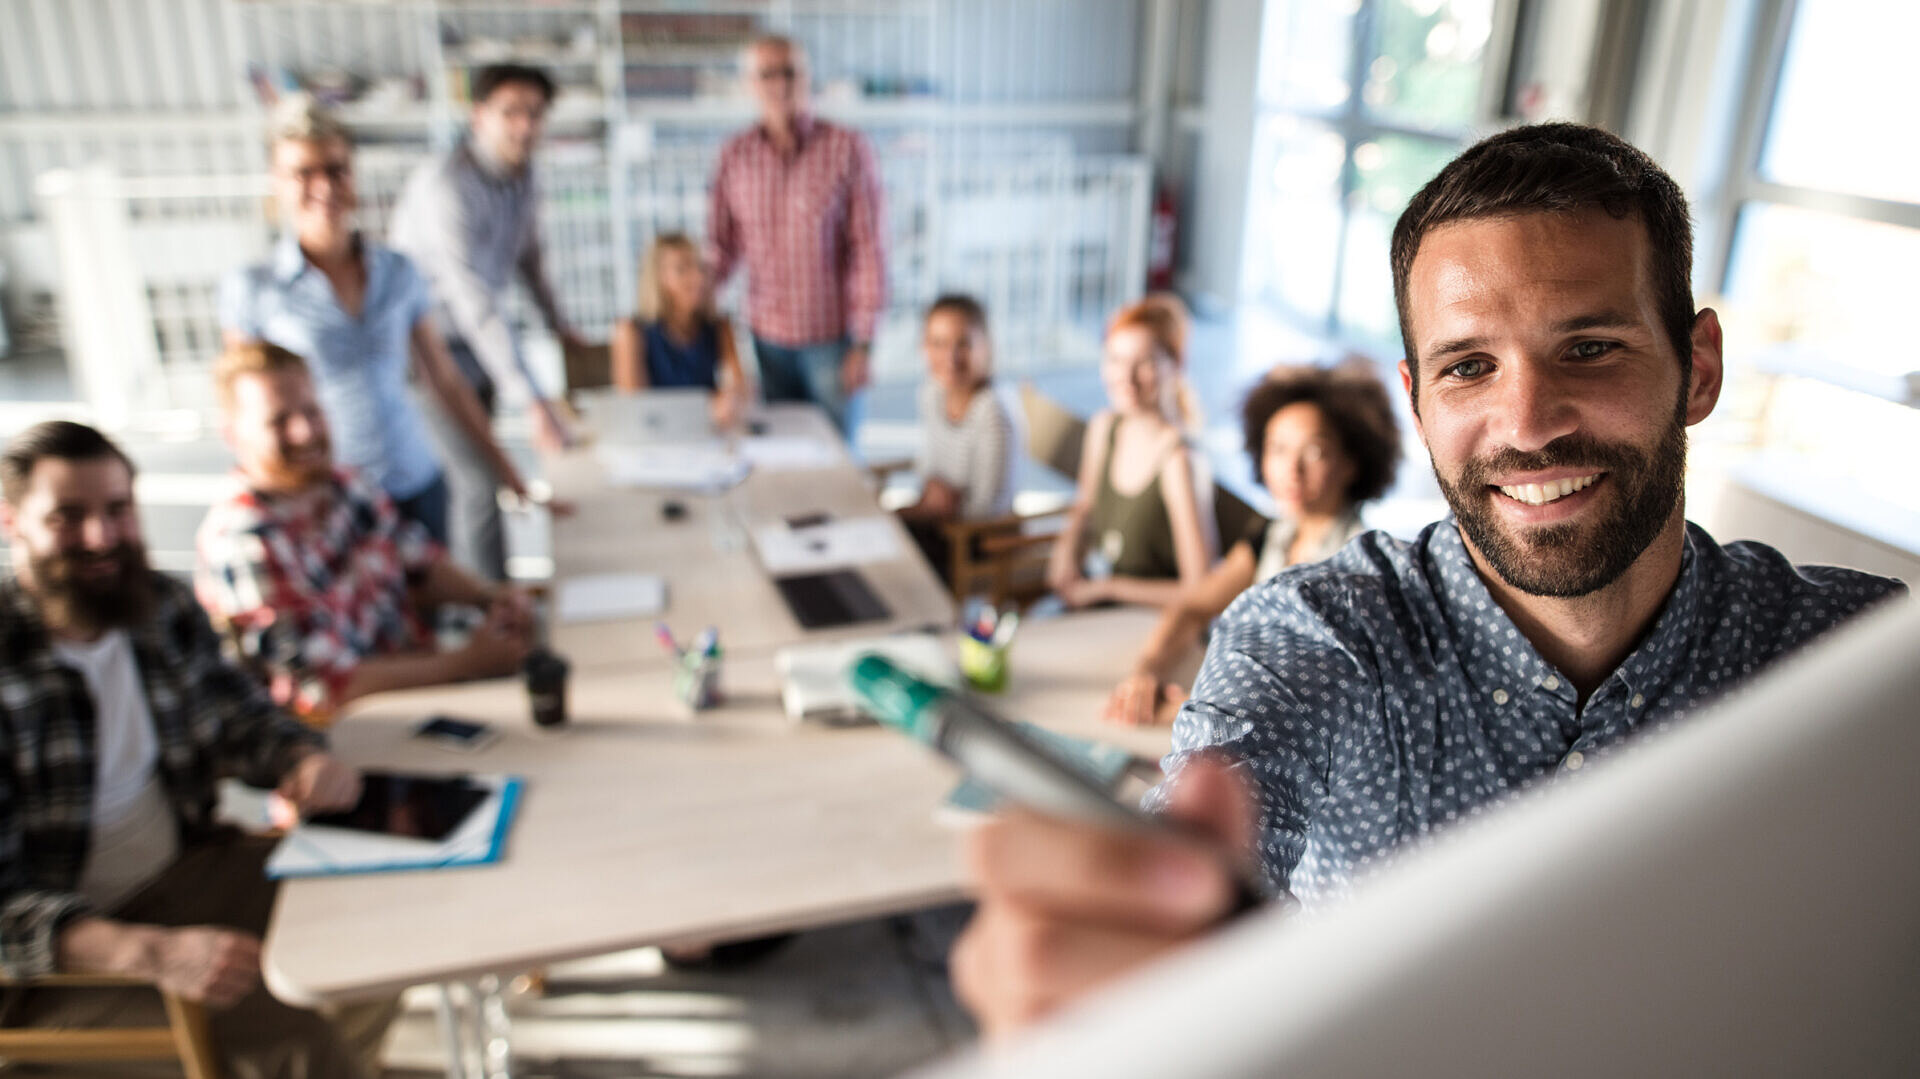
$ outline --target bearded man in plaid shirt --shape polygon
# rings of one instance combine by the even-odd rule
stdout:
[[[263,868],[273,842],[215,823],[216,780],[229,775],[276,791],[287,807],[300,814],[351,806],[359,796],[360,776],[325,752],[323,737],[273,706],[254,679],[222,659],[219,639],[186,587],[149,568],[132,493],[133,467],[124,452],[89,426],[57,420],[26,429],[0,455],[0,522],[12,554],[12,570],[0,577],[0,968],[15,980],[58,972],[133,976],[209,1007],[211,1033],[229,1076],[361,1077],[376,1054],[394,1002],[349,1010],[339,1022],[277,1002],[260,986],[260,939],[276,893]],[[28,984],[7,989],[9,1021],[28,1026],[153,1026],[164,1022],[160,1000],[151,990],[50,988]]]
[[[369,693],[514,673],[534,640],[531,603],[525,591],[482,580],[455,565],[417,523],[402,518],[389,498],[375,485],[333,462],[328,426],[303,359],[266,342],[229,347],[215,365],[216,388],[226,415],[224,434],[237,455],[232,490],[212,507],[199,532],[195,591],[213,619],[227,628],[242,658],[265,677],[274,700],[312,723],[327,723],[345,703]],[[429,613],[441,603],[485,608],[488,617],[462,648],[439,652],[431,644]]]

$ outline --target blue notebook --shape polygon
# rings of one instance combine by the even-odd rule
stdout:
[[[442,868],[489,864],[500,860],[524,782],[519,777],[500,774],[466,776],[474,786],[486,789],[487,795],[442,838],[433,839],[384,834],[305,821],[288,832],[266,862],[267,875],[273,879]]]

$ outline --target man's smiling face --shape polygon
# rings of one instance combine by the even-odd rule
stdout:
[[[1687,426],[1706,416],[1717,393],[1718,326],[1711,312],[1701,313],[1694,326],[1695,388],[1683,381],[1681,360],[1661,324],[1649,268],[1646,232],[1639,221],[1593,210],[1569,214],[1537,212],[1458,221],[1435,227],[1421,240],[1408,277],[1409,313],[1418,374],[1416,419],[1443,491],[1478,561],[1510,586],[1533,595],[1568,597],[1590,594],[1617,580],[1665,529],[1679,529]]]

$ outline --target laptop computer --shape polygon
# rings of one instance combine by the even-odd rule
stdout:
[[[774,583],[795,618],[804,629],[823,629],[887,619],[892,613],[857,571],[839,570],[823,573],[798,575],[775,578]]]
[[[704,389],[674,387],[627,393],[609,388],[584,389],[577,394],[577,406],[603,443],[659,443],[698,442],[714,437],[708,393]]]

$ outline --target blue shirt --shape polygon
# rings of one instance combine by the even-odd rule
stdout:
[[[649,385],[656,388],[693,387],[716,390],[720,348],[717,322],[705,322],[691,342],[682,343],[675,339],[667,329],[664,321],[642,322],[635,320],[643,336]]]
[[[302,356],[311,368],[320,402],[330,425],[335,459],[358,470],[399,501],[418,495],[441,474],[441,466],[418,408],[409,391],[410,337],[414,326],[429,313],[432,302],[425,279],[403,255],[361,238],[368,280],[361,314],[357,319],[344,312],[328,279],[308,263],[295,238],[286,234],[276,244],[269,261],[233,271],[222,280],[217,303],[222,329],[274,344]]]
[[[1376,531],[1358,537],[1327,561],[1292,568],[1245,592],[1221,617],[1190,698],[1176,722],[1168,774],[1195,751],[1210,750],[1242,764],[1258,789],[1257,849],[1269,886],[1311,905],[1339,895],[1397,848],[1559,772],[1579,769],[1598,752],[1670,721],[1740,684],[1763,668],[1876,601],[1905,590],[1897,581],[1834,567],[1796,567],[1770,547],[1747,541],[1720,546],[1703,530],[1689,524],[1678,581],[1647,635],[1581,708],[1568,678],[1543,659],[1492,599],[1452,520],[1428,526],[1411,545]],[[1149,805],[1164,797],[1164,786],[1149,794]]]

